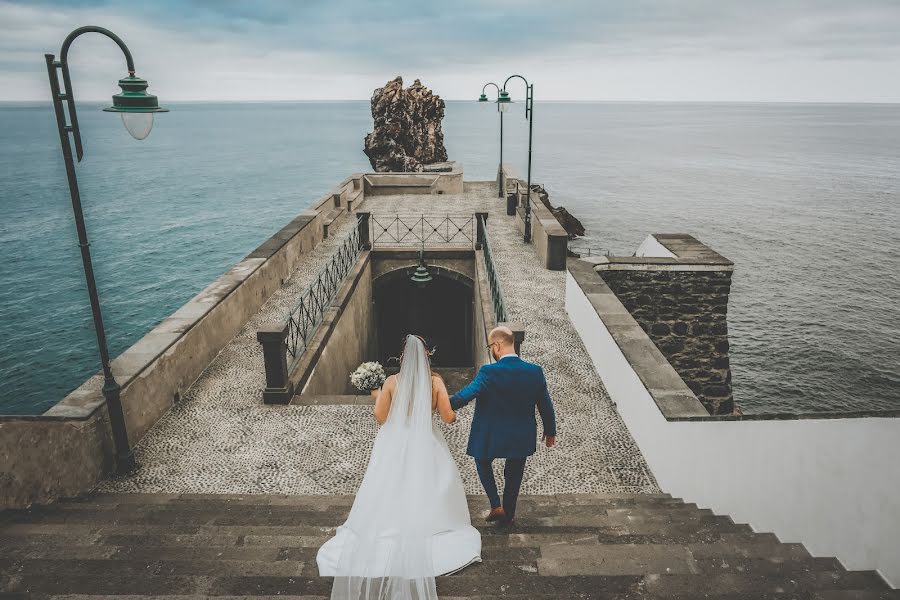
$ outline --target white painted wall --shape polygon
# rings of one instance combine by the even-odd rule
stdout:
[[[663,491],[748,524],[757,532],[774,532],[782,542],[801,542],[814,556],[835,556],[849,569],[877,569],[893,587],[900,587],[900,418],[870,418],[700,422],[667,422],[571,274],[567,272],[566,308],[607,389]]]
[[[649,234],[643,241],[635,252],[635,257],[654,257],[677,258],[677,256],[660,243],[652,234]]]

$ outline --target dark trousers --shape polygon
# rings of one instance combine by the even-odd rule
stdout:
[[[505,458],[504,475],[505,483],[502,502],[507,518],[511,519],[515,516],[516,506],[524,471],[527,458]],[[493,459],[476,459],[476,468],[483,487],[490,501],[492,509],[501,506],[501,500],[499,496],[492,466]]]

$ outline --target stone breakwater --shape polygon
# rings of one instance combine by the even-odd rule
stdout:
[[[734,413],[735,408],[733,396],[729,355],[727,308],[732,271],[621,270],[617,271],[599,271],[600,275],[672,365],[708,411],[713,415]]]

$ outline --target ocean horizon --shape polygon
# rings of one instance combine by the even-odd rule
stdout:
[[[658,102],[536,102],[533,182],[544,184],[554,204],[566,207],[587,226],[587,241],[617,254],[631,254],[649,233],[690,233],[736,263],[728,316],[735,401],[747,413],[900,409],[900,311],[893,300],[900,292],[896,231],[900,215],[900,104],[870,103]],[[132,141],[116,116],[100,112],[103,103],[78,102],[85,157],[77,169],[111,355],[119,354],[350,173],[371,170],[361,146],[372,125],[368,100],[207,103],[199,100],[165,103],[174,110],[157,116],[153,133],[143,142]],[[6,257],[0,275],[3,315],[0,327],[0,374],[4,382],[0,414],[35,414],[48,409],[100,368],[54,116],[49,102],[0,102],[0,208],[0,247]],[[494,179],[499,152],[496,110],[470,101],[448,101],[443,130],[449,157],[463,164],[467,180]],[[527,125],[519,103],[506,116],[504,158],[525,174]]]

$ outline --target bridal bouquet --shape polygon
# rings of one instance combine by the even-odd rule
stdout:
[[[381,387],[386,379],[386,375],[383,366],[378,362],[363,362],[350,376],[351,383],[358,389],[362,391],[370,391]]]

